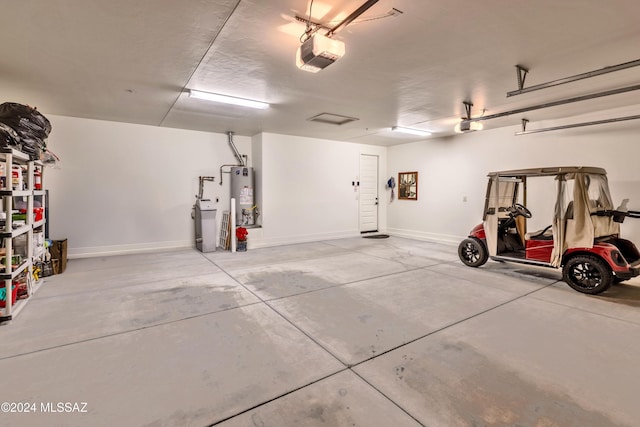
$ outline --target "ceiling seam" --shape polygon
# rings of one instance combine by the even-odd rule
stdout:
[[[237,2],[220,27],[219,29],[212,39],[208,47],[196,66],[190,74],[187,79],[182,88],[180,92],[175,99],[170,107],[161,120],[158,126],[162,126],[168,115],[172,110],[175,106],[181,95],[185,90],[188,84],[191,80],[193,76],[198,70],[207,56],[212,47],[220,34],[225,27],[232,15],[234,14],[242,0],[238,0]]]

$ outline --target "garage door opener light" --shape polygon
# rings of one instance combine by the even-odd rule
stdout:
[[[316,32],[324,27],[317,23],[311,23],[312,14],[313,0],[312,0],[309,7],[309,14],[306,23],[306,28],[300,39],[301,43],[296,52],[296,65],[301,69],[305,71],[316,73],[330,65],[344,56],[345,52],[345,43],[332,38],[337,32],[351,23],[380,0],[368,0],[335,26],[328,31],[323,35]]]
[[[454,130],[457,133],[462,133],[481,130],[484,128],[482,123],[471,118],[471,107],[474,105],[470,102],[464,101],[463,103],[465,107],[466,117],[463,117],[460,122],[455,125]]]

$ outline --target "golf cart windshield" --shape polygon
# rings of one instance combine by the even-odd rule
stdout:
[[[593,248],[594,238],[619,234],[619,224],[613,221],[611,216],[598,216],[597,212],[614,210],[605,170],[591,167],[555,167],[557,168],[525,169],[490,173],[484,215],[484,226],[487,238],[487,244],[490,256],[495,256],[497,251],[498,220],[508,215],[508,208],[518,201],[518,193],[520,186],[526,195],[526,181],[541,176],[555,176],[557,183],[554,214],[549,220],[552,225],[554,245],[551,260],[552,266],[560,266],[562,255],[568,248]],[[554,203],[553,197],[549,197],[549,203]]]

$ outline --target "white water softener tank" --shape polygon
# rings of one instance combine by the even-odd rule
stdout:
[[[255,225],[254,177],[253,168],[241,166],[236,166],[231,168],[231,176],[230,180],[231,192],[231,198],[236,198],[236,225],[249,226]]]
[[[216,251],[216,210],[212,201],[207,199],[197,199],[195,206],[195,230],[196,248],[204,253]]]

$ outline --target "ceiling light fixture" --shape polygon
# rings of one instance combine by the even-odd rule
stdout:
[[[225,95],[218,94],[200,91],[191,89],[189,92],[189,97],[193,98],[206,100],[210,101],[235,105],[259,109],[265,109],[269,108],[269,104],[264,102],[229,96]]]
[[[396,126],[394,126],[391,128],[393,132],[394,131],[413,135],[424,136],[430,136],[431,132],[423,130],[411,128],[402,127]]]

